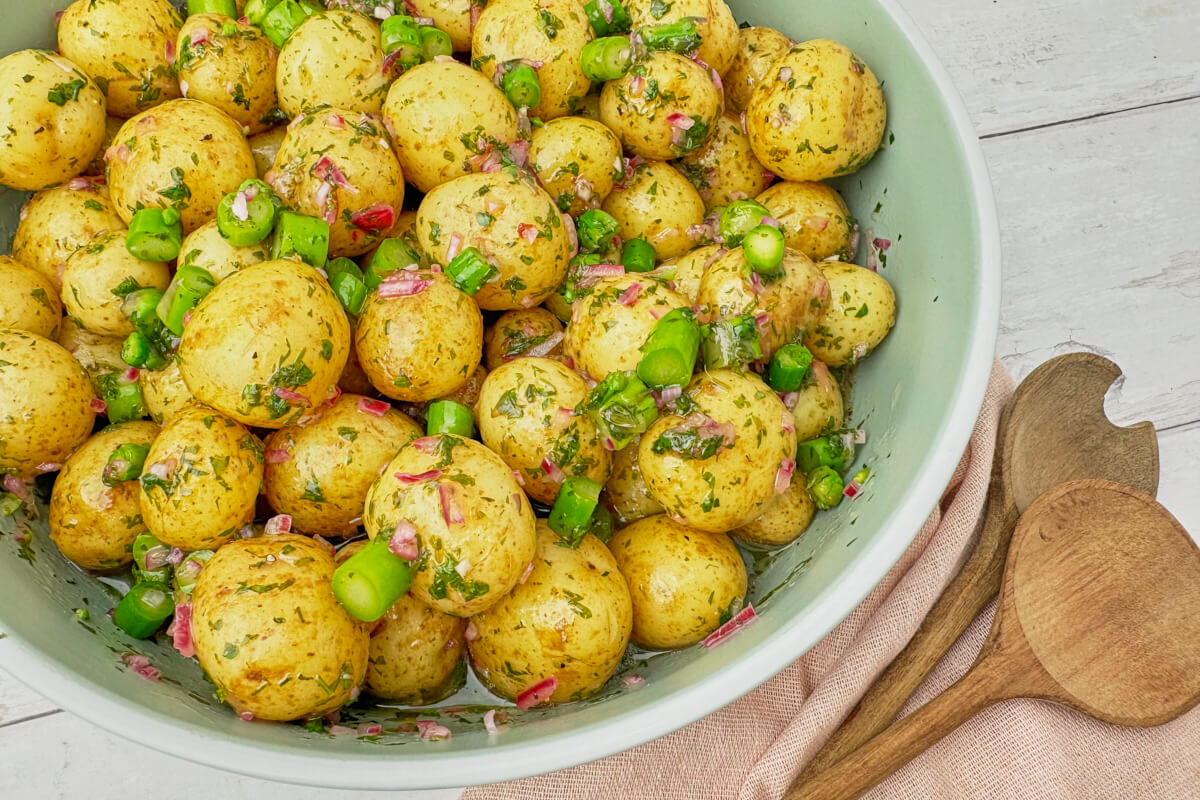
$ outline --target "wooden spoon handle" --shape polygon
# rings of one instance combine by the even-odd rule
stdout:
[[[885,779],[982,709],[1008,696],[1009,677],[1002,665],[990,659],[981,661],[957,682],[927,704],[894,724],[837,763],[802,785],[792,785],[782,800],[853,800]]]

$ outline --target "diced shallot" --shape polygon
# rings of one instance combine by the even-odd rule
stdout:
[[[421,293],[432,285],[433,281],[429,279],[410,278],[401,276],[393,275],[384,280],[378,287],[378,297],[385,299],[414,296]]]
[[[639,674],[633,673],[628,675],[623,676],[621,680],[622,684],[627,688],[632,689],[637,689],[643,687],[646,683],[645,679]]]
[[[527,710],[543,703],[550,699],[557,687],[558,683],[556,678],[552,676],[535,684],[522,692],[517,696],[516,703],[518,709]]]
[[[195,655],[195,651],[191,631],[191,615],[192,607],[190,601],[176,605],[172,633],[172,645],[184,658],[189,658]]]
[[[518,224],[518,235],[528,243],[533,244],[539,235],[538,230],[534,225],[522,222]]]
[[[235,218],[241,221],[246,221],[249,217],[249,212],[246,194],[242,190],[235,193],[230,209]]]
[[[29,486],[14,475],[10,474],[5,474],[3,478],[3,485],[6,490],[28,504],[32,501],[32,496],[29,491]]]
[[[468,624],[464,632],[464,637],[467,642],[474,642],[478,637],[478,630],[473,620],[469,620]]]
[[[209,32],[206,27],[201,26],[193,29],[190,33],[190,43],[193,48],[208,42]]]
[[[422,483],[440,478],[444,472],[439,469],[433,469],[418,474],[408,473],[396,473],[395,476],[400,483],[408,485]]]
[[[362,412],[379,417],[383,417],[392,408],[388,402],[363,397],[358,400],[358,409]]]
[[[845,486],[843,492],[844,496],[851,499],[855,498],[861,491],[862,486],[861,482],[853,480]]]
[[[529,562],[525,567],[522,572],[518,580],[518,584],[524,584],[533,570],[533,563]]]
[[[555,483],[561,483],[566,478],[560,467],[547,458],[543,458],[541,462],[541,467],[548,479]]]
[[[777,495],[786,492],[791,483],[792,478],[796,467],[796,463],[793,459],[784,457],[781,461],[775,477],[774,490]]]
[[[370,231],[382,231],[390,229],[395,223],[396,216],[394,207],[388,203],[378,202],[351,214],[349,223],[360,229]]]
[[[269,535],[273,535],[291,532],[292,520],[291,515],[283,514],[278,514],[268,519],[264,525],[264,534]]]
[[[432,720],[418,720],[417,723],[419,735],[422,740],[433,741],[451,738],[452,732],[445,726]],[[475,11],[477,7],[472,4],[472,10]]]
[[[483,724],[489,735],[494,735],[499,732],[499,728],[495,721],[496,713],[496,709],[489,709],[484,715],[483,720]]]
[[[457,496],[457,484],[449,482],[439,482],[438,487],[439,497],[443,518],[447,526],[465,523],[465,517]]]
[[[450,238],[447,251],[447,261],[451,261],[461,252],[463,241],[462,235],[458,233],[453,233]]]
[[[622,306],[631,307],[636,303],[640,294],[642,286],[640,282],[634,282],[619,296],[618,301]]]
[[[133,653],[127,653],[122,656],[121,660],[130,671],[145,679],[153,681],[158,681],[161,676],[161,671],[157,668],[151,665],[147,656]]]
[[[818,232],[824,231],[828,226],[831,220],[827,217],[810,216],[804,219],[803,224],[805,227]]]
[[[722,643],[732,636],[739,630],[754,620],[757,616],[752,604],[746,604],[735,616],[704,639],[701,643],[707,648],[712,648]]]
[[[785,407],[784,411],[782,412],[781,427],[786,433],[795,433],[794,420],[794,415]],[[784,401],[786,407],[786,399]]]
[[[89,402],[89,406],[92,411],[97,414],[102,414],[106,413],[107,407],[105,401],[96,397],[92,397]]]
[[[290,403],[294,403],[306,407],[311,407],[311,402],[302,394],[290,389],[283,387],[275,387],[273,390],[274,395]]]
[[[419,555],[415,526],[409,520],[400,520],[397,524],[395,529],[388,542],[388,549],[395,555],[410,561],[415,561]]]
[[[70,190],[80,190],[92,188],[92,185],[88,178],[81,176],[77,176],[69,181],[67,185]]]

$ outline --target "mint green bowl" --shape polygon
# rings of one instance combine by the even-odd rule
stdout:
[[[874,471],[863,495],[820,517],[800,541],[774,556],[749,557],[757,574],[750,594],[760,618],[730,643],[709,651],[701,647],[629,661],[620,672],[644,675],[647,685],[632,693],[615,678],[599,697],[584,703],[522,713],[498,736],[487,736],[480,715],[494,700],[472,685],[444,705],[468,706],[465,711],[440,716],[455,733],[449,741],[425,742],[410,733],[387,734],[375,741],[310,732],[299,726],[242,722],[215,700],[196,662],[180,658],[168,645],[128,641],[103,614],[115,602],[97,580],[79,572],[59,555],[40,524],[24,548],[14,540],[12,519],[0,531],[0,632],[0,665],[53,702],[121,736],[185,759],[264,778],[328,787],[374,789],[431,788],[490,782],[550,771],[608,755],[674,731],[746,694],[803,654],[850,612],[895,564],[936,504],[970,436],[989,376],[998,324],[1000,245],[991,189],[977,137],[950,80],[906,14],[891,0],[733,0],[735,17],[779,28],[797,40],[830,37],[851,46],[883,80],[890,113],[888,147],[868,168],[842,181],[841,188],[864,229],[893,240],[884,272],[899,294],[899,322],[888,340],[858,371],[853,396],[853,420],[869,431],[864,460]],[[54,44],[52,15],[66,0],[28,0],[0,29],[0,52]],[[163,681],[153,684],[125,670],[119,657],[128,652],[145,653],[163,672]],[[23,194],[0,191],[0,229],[11,239]],[[367,715],[387,726],[433,715],[392,708]],[[91,622],[77,620],[75,608],[89,608]]]

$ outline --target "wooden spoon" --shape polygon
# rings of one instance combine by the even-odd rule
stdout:
[[[1122,372],[1113,362],[1093,354],[1075,353],[1057,357],[1035,368],[1017,388],[1000,421],[985,520],[979,540],[959,575],[949,584],[912,639],[874,683],[846,719],[791,785],[795,787],[823,771],[888,726],[946,651],[999,590],[1009,543],[1019,515],[1038,495],[1064,481],[1079,478],[1103,478],[1132,487],[1151,495],[1156,494],[1159,471],[1157,439],[1153,425],[1146,421],[1125,429],[1111,425],[1104,412],[1105,393]]]
[[[871,788],[982,709],[1004,698],[1033,697],[1062,703],[1104,721],[1127,726],[1151,727],[1178,717],[1200,701],[1200,549],[1170,514],[1147,494],[1103,480],[1081,480],[1063,484],[1040,496],[1024,513],[1013,537],[997,612],[989,637],[972,669],[946,691],[804,785],[789,791],[784,800],[850,800]]]

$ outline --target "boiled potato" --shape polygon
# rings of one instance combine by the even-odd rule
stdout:
[[[0,329],[24,330],[53,340],[62,318],[62,304],[55,286],[41,273],[9,256],[0,256],[0,295],[4,300],[0,307]]]
[[[622,527],[634,521],[649,516],[663,513],[662,506],[650,496],[641,472],[637,456],[640,437],[620,450],[613,452],[611,475],[605,484],[600,501],[614,514],[614,522],[617,527]]]
[[[894,326],[896,318],[896,299],[894,291],[888,281],[874,271],[856,265],[837,262],[828,262],[821,265],[822,272],[828,281],[830,301],[828,307],[805,338],[805,344],[818,359],[834,367],[858,362],[871,353],[883,340]]]
[[[473,171],[471,159],[507,145],[517,138],[517,113],[502,92],[480,73],[463,64],[436,60],[408,70],[391,85],[384,104],[383,115],[405,177],[422,192],[429,192],[440,184]]]
[[[703,146],[686,154],[677,163],[678,168],[696,187],[708,210],[727,205],[734,200],[752,198],[768,187],[773,176],[763,168],[754,156],[748,137],[743,133],[739,119],[731,114],[727,113],[717,119],[713,133]]]
[[[685,57],[668,51],[652,51],[636,63],[624,77],[607,82],[602,90],[600,104],[601,121],[617,135],[627,150],[644,159],[661,160],[677,158],[702,146],[712,134],[721,112],[722,93],[714,84],[709,71]]]
[[[632,601],[632,640],[647,649],[669,649],[685,647],[701,641],[741,608],[747,589],[747,575],[743,560],[729,537],[721,532],[702,532],[680,524],[661,514],[638,520],[616,532],[608,546],[628,586]]]
[[[308,17],[293,32],[279,52],[276,71],[276,88],[280,107],[291,118],[326,105],[331,105],[348,111],[379,114],[393,73],[385,69],[380,30],[377,24],[364,16],[345,10],[331,10]]]
[[[52,186],[82,173],[100,151],[105,133],[105,101],[101,89],[75,63],[55,54],[25,49],[0,59],[0,130],[6,131],[0,139],[0,182],[19,190],[36,190]]]
[[[534,513],[504,460],[480,443],[448,434],[421,438],[401,448],[371,487],[365,504],[364,523],[369,536],[392,536],[397,525],[404,520],[414,525],[420,552],[411,590],[423,603],[455,616],[471,616],[499,602],[515,584],[535,553]]]
[[[273,112],[278,106],[276,91],[276,61],[278,53],[273,45],[259,29],[247,21],[234,21],[220,14],[202,13],[190,15],[181,27],[177,42],[178,57],[175,65],[182,95],[208,103],[226,113],[249,134],[263,131],[273,123]]]
[[[786,246],[803,253],[814,261],[823,261],[836,256],[845,262],[853,259],[852,242],[857,224],[840,194],[832,187],[816,181],[795,182],[784,181],[770,187],[754,198],[769,210],[785,235]]]
[[[561,353],[563,326],[552,313],[543,308],[532,308],[505,312],[486,332],[484,350],[485,361],[488,370],[494,370],[501,365],[523,356],[553,357]]]
[[[886,107],[880,85],[874,73],[847,47],[831,40],[815,40],[799,44],[777,59],[755,89],[746,111],[747,130],[754,153],[766,168],[791,181],[819,180],[855,172],[870,162],[879,147],[886,124]]]
[[[125,444],[151,445],[158,432],[158,426],[151,422],[139,420],[110,426],[90,438],[66,460],[54,483],[49,509],[49,534],[64,556],[82,568],[93,570],[111,570],[131,562],[133,540],[146,530],[140,511],[138,481],[134,480],[117,482],[111,486],[102,481],[108,460],[118,446]]]
[[[77,0],[64,11],[58,23],[58,49],[97,81],[106,95],[109,113],[126,119],[157,104],[179,97],[180,93],[173,64],[176,57],[175,47],[181,21],[174,8],[165,0]]]
[[[144,401],[152,419],[159,425],[163,424],[195,401],[182,377],[177,360],[171,359],[162,370],[139,370],[139,382],[141,386]]]
[[[0,470],[26,478],[57,469],[91,433],[96,413],[93,387],[81,365],[60,345],[37,335],[15,330],[0,330]]]
[[[591,82],[584,74],[580,65],[579,53],[592,38],[591,27],[581,3],[570,0],[565,3],[548,0],[490,0],[481,13],[472,35],[472,64],[491,80],[499,70],[520,59],[541,64],[536,68],[540,85],[540,102],[528,111],[530,116],[550,120],[573,112],[578,102],[591,89]]]
[[[694,21],[702,41],[695,55],[722,76],[732,63],[738,44],[738,25],[728,5],[722,0],[674,0],[668,3],[657,0],[630,0],[626,5],[635,29],[646,25],[667,24],[690,18]]]
[[[697,376],[677,404],[677,413],[661,415],[643,435],[638,452],[638,463],[650,493],[674,519],[693,528],[710,532],[726,532],[753,520],[776,493],[779,473],[795,455],[797,440],[794,430],[782,422],[790,420],[790,413],[775,393],[753,373],[741,375],[729,370],[714,370]]]
[[[689,251],[696,243],[695,234],[689,234],[689,230],[703,222],[705,215],[704,201],[691,183],[677,170],[666,162],[647,162],[636,167],[631,175],[627,175],[624,184],[614,189],[602,207],[618,221],[620,235],[623,239],[644,238],[654,247],[656,258],[660,261],[680,256]]]
[[[674,284],[674,290],[686,298],[691,304],[695,304],[702,276],[708,267],[728,251],[720,244],[710,244],[695,248],[683,255],[665,262],[662,266],[661,274],[669,277],[669,282]]]
[[[484,443],[502,458],[514,472],[521,473],[525,491],[532,498],[548,505],[552,505],[565,477],[585,476],[603,485],[610,473],[610,454],[602,444],[596,426],[588,415],[574,412],[588,397],[588,385],[581,377],[560,362],[544,358],[528,357],[498,365],[484,380],[476,410],[479,431]],[[557,468],[563,477],[548,474],[546,462]]]
[[[171,101],[128,120],[118,133],[116,143],[107,153],[109,183],[113,205],[119,215],[127,222],[140,207],[172,207],[179,211],[184,232],[189,233],[215,217],[217,206],[224,195],[237,189],[245,180],[256,177],[252,153],[237,124],[214,107],[196,100],[182,99]]]
[[[461,248],[476,247],[499,271],[475,296],[475,302],[484,310],[501,310],[533,307],[548,297],[565,278],[570,260],[575,250],[570,220],[559,212],[552,198],[529,177],[499,171],[464,176],[442,184],[425,195],[418,212],[417,230],[422,248],[434,261],[446,265]]]
[[[472,44],[472,31],[477,17],[480,13],[481,4],[466,0],[409,0],[404,4],[414,16],[426,17],[433,20],[433,25],[449,35],[455,52],[469,52]]]
[[[114,116],[110,113],[105,118],[105,133],[101,147],[91,161],[84,169],[82,174],[89,176],[100,176],[104,175],[105,165],[104,155],[112,143],[124,122],[124,119]]]
[[[38,271],[52,283],[56,291],[61,284],[61,273],[69,256],[102,231],[123,230],[126,225],[111,206],[107,186],[76,178],[64,186],[37,192],[22,207],[12,245],[12,257]]]
[[[217,688],[218,695],[240,713],[261,719],[286,720],[320,716],[345,704],[362,684],[369,651],[368,632],[347,614],[330,590],[335,564],[328,548],[302,535],[280,534],[235,541],[221,548],[198,575],[193,594],[192,634],[198,661]]]
[[[215,549],[237,535],[239,529],[254,518],[256,500],[263,478],[263,452],[261,442],[242,425],[206,406],[192,405],[167,420],[148,452],[140,482],[140,508],[146,527],[163,543],[186,550]]]
[[[248,140],[259,178],[263,178],[273,166],[278,151],[287,133],[287,126],[278,126],[253,135]]]
[[[127,231],[122,229],[99,234],[69,257],[62,274],[62,297],[67,313],[91,332],[106,335],[124,335],[133,331],[132,325],[121,309],[124,294],[142,288],[166,289],[171,281],[170,271],[166,263],[141,261],[130,254],[125,245]]]
[[[543,519],[537,521],[537,552],[530,574],[498,603],[471,619],[477,635],[468,645],[477,676],[494,693],[513,701],[524,691],[550,678],[556,682],[549,703],[560,703],[587,698],[597,692],[617,670],[629,640],[633,618],[630,592],[612,554],[599,539],[588,533],[575,549],[565,547]]]
[[[329,109],[307,115],[291,124],[266,179],[290,208],[308,215],[323,218],[330,226],[329,256],[334,257],[359,255],[371,249],[394,223],[396,214],[404,202],[404,175],[377,118],[345,109]]]
[[[80,322],[70,317],[64,317],[57,334],[56,341],[69,352],[85,370],[94,384],[97,377],[103,374],[126,369],[126,365],[121,358],[120,353],[123,341],[122,337],[96,334],[86,330]]]
[[[803,534],[811,523],[817,508],[807,489],[806,476],[802,473],[796,473],[786,491],[769,499],[758,517],[746,524],[731,531],[731,535],[740,541],[756,547],[773,548],[788,544]]]
[[[737,113],[745,111],[755,87],[768,73],[775,60],[787,52],[795,43],[788,37],[773,28],[753,26],[738,31],[738,46],[728,70],[724,74],[724,95],[730,109]]]
[[[774,281],[764,281],[748,266],[743,248],[738,247],[728,251],[708,267],[701,278],[695,301],[709,319],[725,319],[750,314],[756,317],[764,361],[768,359],[778,348],[802,336],[804,332],[815,327],[829,303],[828,285],[818,266],[800,252],[787,250],[781,263],[783,275]]]
[[[282,428],[333,396],[350,348],[350,327],[344,311],[322,274],[297,260],[275,260],[248,266],[222,280],[194,309],[179,344],[180,370],[190,392],[199,400],[246,424],[269,428]]]
[[[455,288],[444,273],[416,270],[403,273],[413,294],[383,297],[377,292],[369,296],[359,318],[354,341],[359,361],[374,387],[380,392],[396,400],[422,402],[453,392],[467,381],[481,357],[483,336],[482,316],[471,297]]]
[[[323,408],[317,419],[303,426],[291,426],[272,433],[266,440],[265,496],[273,509],[291,516],[294,529],[322,535],[351,535],[357,530],[367,492],[382,468],[393,457],[401,446],[421,436],[423,432],[414,421],[397,410],[389,409],[381,417],[364,411],[359,403],[367,398],[352,394],[343,394],[332,404]]]
[[[810,440],[826,432],[843,428],[845,419],[845,408],[841,387],[824,362],[814,359],[807,381],[790,401],[794,404],[792,408],[794,429],[799,442]]]
[[[555,201],[559,209],[576,216],[603,203],[623,174],[622,147],[615,134],[599,122],[581,117],[559,117],[532,131],[528,157],[530,165],[544,188]]]
[[[215,219],[201,225],[184,239],[180,251],[179,266],[198,266],[208,271],[217,282],[242,268],[268,260],[270,247],[269,239],[253,246],[239,247],[233,245],[220,233]]]
[[[573,304],[571,321],[567,327],[563,353],[573,360],[574,366],[600,382],[609,372],[635,370],[642,355],[640,348],[655,327],[659,318],[676,308],[687,308],[690,304],[683,296],[645,275],[628,274],[621,277],[603,278],[595,283],[590,294],[579,298]],[[633,296],[628,305],[618,300],[628,292]]]

